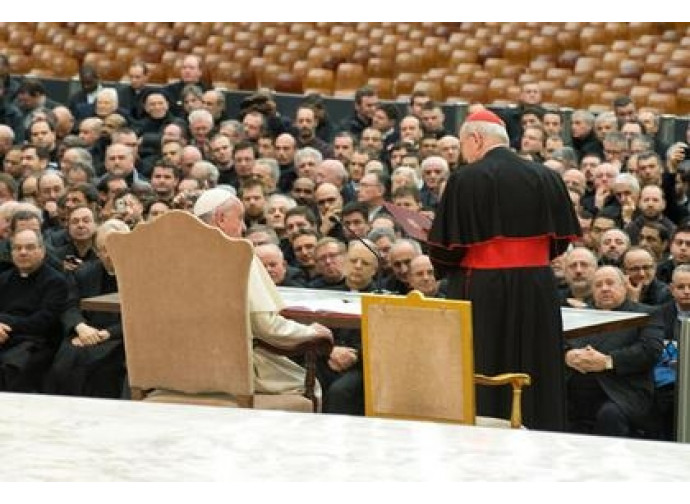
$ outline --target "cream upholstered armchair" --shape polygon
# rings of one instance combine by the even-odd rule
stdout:
[[[305,394],[255,394],[252,345],[262,344],[252,338],[248,297],[248,282],[253,252],[251,244],[246,240],[229,238],[217,229],[207,225],[191,214],[178,210],[169,212],[149,223],[139,224],[131,234],[110,234],[107,243],[115,268],[120,296],[128,377],[133,398],[159,402],[174,402],[267,409],[317,411],[318,403],[315,391],[314,363],[318,352],[329,352],[324,342],[308,342],[287,350],[271,349],[283,354],[306,352],[306,369]]]
[[[530,385],[530,377],[523,373],[509,373],[491,377],[475,374],[473,360],[471,302],[426,298],[416,290],[405,296],[362,295],[362,337],[365,390],[365,412],[367,416],[443,421],[484,426],[521,428],[521,395],[523,386]],[[475,385],[511,385],[513,389],[511,420],[475,416]]]

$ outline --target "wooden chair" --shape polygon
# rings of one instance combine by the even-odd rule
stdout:
[[[335,96],[353,96],[358,88],[365,84],[366,80],[365,68],[361,65],[352,63],[339,63],[335,76],[334,89]]]
[[[474,374],[471,302],[426,298],[416,290],[406,296],[362,295],[362,339],[365,392],[365,415],[371,416],[452,422],[472,425],[495,426],[521,428],[521,399],[522,387],[530,384],[530,376],[520,373],[512,373],[491,377]],[[511,385],[513,389],[511,420],[475,418],[475,385]]]
[[[331,70],[320,68],[310,68],[307,73],[303,81],[304,93],[317,93],[328,96],[332,96],[334,87],[334,72]]]
[[[395,99],[394,88],[394,82],[391,78],[375,77],[370,77],[367,82],[368,85],[375,89],[379,98],[387,100]]]
[[[232,239],[187,212],[174,210],[150,223],[140,224],[132,233],[124,234],[113,233],[108,237],[107,246],[114,263],[120,296],[128,376],[133,398],[156,402],[167,402],[304,411],[316,411],[317,403],[314,393],[314,352],[306,355],[308,367],[305,396],[294,394],[255,394],[252,345],[265,344],[252,338],[248,296],[248,281],[253,253],[251,244],[246,240]]]

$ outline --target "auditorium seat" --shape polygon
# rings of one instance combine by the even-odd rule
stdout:
[[[486,70],[492,78],[498,77],[502,75],[503,69],[508,63],[507,59],[501,58],[488,58],[484,63],[484,70]]]
[[[623,59],[620,63],[618,72],[621,77],[629,77],[635,79],[639,79],[642,74],[644,69],[642,64],[636,60],[630,59]]]
[[[442,101],[442,89],[439,81],[433,80],[427,80],[421,79],[415,83],[413,88],[413,92],[420,91],[425,93],[434,101]]]
[[[601,69],[595,70],[591,78],[591,81],[597,83],[608,85],[615,76],[614,70],[605,69]]]
[[[672,66],[666,71],[666,75],[669,79],[674,81],[680,84],[684,82],[686,78],[690,76],[690,68],[681,66]]]
[[[556,40],[558,45],[561,50],[574,50],[579,49],[580,45],[579,38],[579,34],[573,31],[560,31],[556,36]]]
[[[647,105],[648,98],[651,93],[656,89],[653,87],[642,85],[636,85],[631,88],[629,95],[635,104],[638,109]]]
[[[296,76],[291,72],[281,72],[276,76],[274,90],[279,93],[302,94],[304,93],[302,79]]]
[[[618,52],[622,52],[627,53],[632,46],[632,42],[630,40],[616,39],[611,44],[611,51]]]
[[[33,66],[33,58],[27,55],[22,53],[11,53],[7,54],[8,61],[10,70],[12,74],[25,74],[29,72]]]
[[[581,106],[587,106],[591,104],[599,103],[601,94],[605,88],[604,84],[593,82],[587,82],[582,86],[581,101]]]
[[[601,44],[607,42],[608,37],[604,29],[596,23],[594,23],[582,28],[580,32],[580,48],[583,52],[589,47],[595,44]]]
[[[682,87],[677,90],[676,94],[677,100],[677,108],[676,113],[681,115],[685,115],[690,114],[690,87]]]
[[[580,107],[580,90],[578,89],[556,88],[552,95],[551,100],[556,103],[563,107],[570,107],[576,109]]]
[[[610,84],[610,90],[614,91],[620,95],[629,95],[631,88],[637,83],[636,79],[624,77],[615,77]]]
[[[628,52],[628,57],[637,60],[644,61],[649,54],[653,52],[653,47],[641,46],[635,46],[630,48]]]
[[[386,100],[390,100],[395,98],[395,94],[394,83],[393,79],[384,77],[369,77],[367,84],[377,91],[378,98]]]
[[[469,82],[466,82],[461,85],[460,95],[465,102],[472,103],[486,103],[486,85]]]
[[[418,73],[412,73],[404,72],[402,73],[398,73],[394,80],[395,92],[396,95],[411,95],[417,82],[422,78],[422,74]]]
[[[63,54],[55,54],[50,62],[50,68],[56,77],[66,79],[72,79],[78,77],[79,66],[79,62],[75,59]],[[121,76],[116,79],[119,80]]]
[[[288,71],[288,69],[280,65],[272,63],[267,63],[256,76],[257,80],[257,84],[259,88],[275,89],[276,83],[279,75],[284,72]]]
[[[238,74],[242,68],[240,64],[234,61],[225,59],[217,62],[215,68],[208,66],[209,70],[211,74],[211,78],[215,85],[222,86],[228,89],[237,89],[232,85],[238,81]]]
[[[372,77],[392,78],[395,73],[394,64],[393,60],[387,58],[373,57],[369,59],[367,67],[367,74]]]
[[[296,61],[300,59],[300,54],[294,51],[289,51],[285,50],[279,55],[276,63],[282,66],[289,68],[293,66]]]
[[[618,71],[621,63],[627,56],[627,52],[621,51],[610,51],[602,56],[601,63],[601,68],[608,69],[614,71]]]
[[[316,69],[322,67],[325,63],[331,57],[330,50],[326,48],[316,46],[310,48],[307,55],[307,59],[312,67]]]
[[[664,66],[664,62],[668,61],[668,56],[666,55],[655,53],[651,53],[644,59],[644,65],[645,71],[650,72],[661,72]]]
[[[462,84],[468,80],[454,73],[451,73],[445,76],[444,76],[441,82],[442,86],[442,94],[446,100],[450,97],[456,96],[454,97],[460,96],[461,92]]]
[[[595,70],[601,68],[602,64],[601,58],[590,56],[581,56],[577,61],[573,69],[573,73],[579,75],[583,75],[588,77],[592,76]]]
[[[675,94],[668,94],[655,92],[650,94],[648,98],[647,106],[656,110],[658,113],[673,114],[677,114],[677,102]]]
[[[576,75],[571,75],[567,77],[563,83],[563,88],[568,89],[574,89],[581,90],[583,85],[590,79],[587,76],[574,74]]]
[[[149,79],[149,84],[165,84],[169,82],[167,71],[165,67],[160,63],[154,63],[152,64],[147,64]]]
[[[542,55],[555,56],[558,52],[558,48],[555,36],[551,35],[535,35],[530,42],[531,53],[533,56]],[[528,65],[531,60],[529,58],[523,63]]]
[[[516,82],[519,77],[525,74],[525,69],[523,65],[512,64],[508,64],[503,67],[500,76],[501,77],[510,79]]]
[[[579,50],[572,49],[568,49],[561,52],[558,57],[557,62],[557,67],[560,68],[573,69],[578,61],[582,54]]]
[[[554,67],[547,69],[545,79],[559,85],[563,84],[568,76],[572,75],[572,71],[568,68],[561,68]]]
[[[560,86],[560,82],[556,82],[552,80],[539,80],[539,87],[541,91],[543,101],[551,102],[553,94],[556,88]]]
[[[366,79],[365,70],[362,65],[351,63],[342,63],[338,65],[335,77],[335,88],[334,90],[335,96],[354,96],[355,91],[365,83]]]
[[[397,74],[408,73],[421,74],[425,72],[421,59],[418,54],[411,52],[399,52],[395,58],[395,70]]]
[[[308,61],[301,59],[294,62],[292,66],[292,72],[295,77],[300,78],[304,83],[304,79],[310,67]]]
[[[541,60],[537,59],[531,61],[528,67],[528,71],[536,77],[542,80],[546,75],[546,71],[550,68],[554,66],[551,62],[545,60]]]
[[[321,68],[310,68],[308,71],[303,82],[304,93],[318,93],[327,96],[332,96],[334,87],[334,71]]]
[[[487,103],[510,102],[508,89],[513,83],[511,79],[499,78],[498,77],[491,80],[487,88]]]
[[[284,48],[273,44],[266,44],[263,48],[261,55],[267,62],[272,63],[277,63],[279,55],[284,51]]]
[[[470,76],[470,81],[474,83],[481,84],[487,86],[491,79],[491,75],[485,70],[480,69],[474,72]]]
[[[639,81],[640,85],[656,88],[659,82],[665,78],[664,74],[658,73],[648,72],[644,72],[640,77]]]
[[[657,84],[656,89],[659,93],[666,94],[670,94],[675,93],[681,86],[684,80],[680,79],[676,79],[664,78]]]

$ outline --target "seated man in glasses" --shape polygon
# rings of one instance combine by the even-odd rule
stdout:
[[[664,304],[672,299],[671,291],[669,286],[656,278],[656,264],[652,255],[647,249],[641,247],[635,246],[626,251],[622,259],[622,267],[627,279],[626,283],[629,300],[642,303],[653,306],[658,306]]]

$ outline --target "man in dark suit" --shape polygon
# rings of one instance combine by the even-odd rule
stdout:
[[[675,412],[678,351],[678,341],[681,328],[681,319],[690,317],[690,264],[681,264],[674,269],[670,286],[673,299],[661,306],[660,311],[664,326],[664,347],[661,356],[654,369],[655,393],[655,408],[660,418],[661,426],[660,433],[662,438],[666,440],[675,440]]]
[[[45,263],[46,249],[40,231],[33,229],[26,229],[15,232],[11,239],[11,251],[13,267],[0,275],[0,391],[25,392],[32,392],[37,390],[42,374],[52,359],[59,334],[59,320],[67,294],[67,283],[63,274]]]
[[[82,312],[79,307],[82,298],[117,292],[117,286],[113,265],[105,248],[105,239],[111,232],[129,232],[128,226],[123,222],[116,219],[112,219],[100,225],[96,237],[96,246],[100,260],[85,263],[70,276],[70,286],[67,308],[62,315],[62,324],[65,335],[44,384],[44,392],[56,394],[111,398],[120,398],[125,371],[123,337],[120,314],[97,312]]]
[[[626,437],[648,424],[653,403],[654,385],[652,370],[658,359],[663,347],[663,326],[659,313],[653,312],[653,308],[631,302],[626,297],[626,281],[622,272],[614,266],[603,266],[596,270],[593,281],[593,296],[595,309],[607,310],[652,313],[651,319],[643,326],[624,329],[569,340],[566,344],[565,362],[569,369],[567,380],[569,430],[575,432]]]
[[[143,119],[145,115],[144,99],[148,90],[148,81],[149,75],[148,68],[145,62],[141,61],[135,61],[130,66],[128,72],[129,84],[122,87],[118,90],[118,96],[119,106],[126,110],[129,116],[136,121]]]

